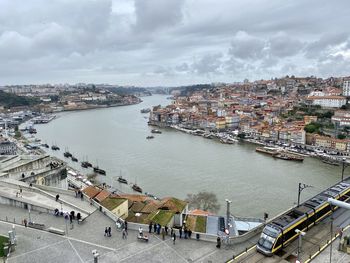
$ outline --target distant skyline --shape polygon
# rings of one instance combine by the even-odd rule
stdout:
[[[250,80],[267,79],[288,75],[303,76],[313,75],[321,77],[350,76],[350,2],[346,0],[333,1],[315,0],[296,0],[292,1],[278,0],[83,0],[0,0],[0,85],[13,84],[76,83],[105,83],[121,85],[150,86],[174,86],[201,83],[242,81],[246,78]]]

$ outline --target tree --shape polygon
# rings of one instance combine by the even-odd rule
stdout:
[[[205,211],[209,211],[215,213],[220,209],[220,205],[216,196],[215,193],[211,192],[203,191],[201,191],[197,194],[188,194],[186,200],[189,204],[190,209],[200,209]]]
[[[337,138],[338,136],[338,139],[345,139],[346,137],[346,135],[342,134],[338,134]]]

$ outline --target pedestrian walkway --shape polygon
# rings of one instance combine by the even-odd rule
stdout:
[[[8,262],[33,262],[37,263],[56,262],[93,262],[92,250],[96,249],[100,255],[99,262],[204,262],[224,262],[234,254],[245,248],[238,245],[231,247],[216,249],[215,243],[192,239],[181,239],[177,237],[175,246],[168,235],[163,242],[161,235],[150,234],[149,242],[142,242],[137,240],[137,231],[129,230],[127,239],[122,239],[122,232],[117,230],[113,221],[97,210],[89,216],[83,224],[68,224],[68,236],[60,236],[48,232],[16,225],[18,244],[16,250],[10,257]],[[61,217],[57,217],[44,213],[34,212],[30,215],[36,222],[45,224],[45,227],[55,227],[64,230],[67,222]],[[2,221],[6,214],[9,221],[15,217],[15,222],[19,223],[23,218],[28,216],[28,211],[21,208],[12,207],[4,205],[0,205],[0,218]],[[12,226],[11,222],[0,222],[0,234],[6,235]],[[104,236],[104,229],[110,225],[112,229],[112,236],[108,237]]]
[[[3,184],[0,181],[0,196],[7,198],[5,199],[15,200],[22,203],[28,204],[53,211],[57,208],[59,211],[68,212],[76,210],[76,208],[68,203],[61,200],[56,201],[55,198],[45,194],[37,191],[34,187],[32,189],[26,188],[20,186],[7,184]],[[89,214],[80,211],[82,218],[86,218]]]

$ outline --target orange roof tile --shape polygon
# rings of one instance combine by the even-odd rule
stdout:
[[[102,190],[98,195],[94,197],[95,200],[99,202],[101,202],[111,195],[111,193],[110,192],[106,190]]]
[[[93,198],[98,195],[101,191],[101,190],[93,186],[89,186],[87,187],[81,191],[86,194],[88,197]]]

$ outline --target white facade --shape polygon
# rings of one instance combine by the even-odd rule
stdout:
[[[315,105],[319,105],[322,107],[340,108],[342,106],[346,104],[346,98],[341,96],[322,96],[320,97],[309,97],[309,100],[312,100],[312,104]]]
[[[346,96],[350,96],[350,80],[344,80],[343,85],[343,95]]]

